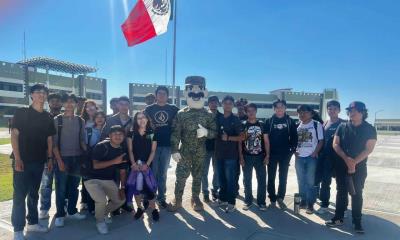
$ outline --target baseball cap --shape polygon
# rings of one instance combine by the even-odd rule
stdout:
[[[349,107],[346,108],[347,111],[350,111],[351,109],[355,109],[360,112],[365,111],[366,109],[366,105],[362,102],[358,101],[354,101],[350,103]]]
[[[110,134],[114,133],[115,132],[120,132],[125,133],[124,128],[123,129],[121,125],[114,125],[112,126],[111,127],[109,133]]]

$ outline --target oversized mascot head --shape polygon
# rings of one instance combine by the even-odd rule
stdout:
[[[207,91],[205,82],[205,78],[200,76],[190,76],[185,79],[185,86],[184,97],[186,98],[187,104],[190,108],[196,109],[200,109],[204,107],[204,104],[208,95],[208,91]]]

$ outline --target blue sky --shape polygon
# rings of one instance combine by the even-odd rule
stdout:
[[[400,112],[397,102],[400,86],[400,1],[344,0],[328,1],[250,0],[246,1],[218,0],[178,0],[177,83],[182,86],[185,76],[196,74],[206,76],[209,90],[264,93],[279,88],[290,87],[297,91],[319,92],[326,88],[338,88],[341,102],[346,105],[353,100],[363,100],[370,110],[373,122],[373,112],[383,110],[377,117],[400,118]],[[128,93],[128,82],[137,82],[165,84],[165,59],[167,50],[168,61],[167,84],[172,82],[172,22],[166,34],[134,47],[128,49],[120,27],[137,0],[1,0],[0,5],[0,59],[13,62],[22,59],[22,36],[25,29],[27,44],[27,57],[46,56],[95,66],[99,67],[98,77],[108,78],[109,97]]]

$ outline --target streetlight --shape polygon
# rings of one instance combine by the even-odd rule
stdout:
[[[377,120],[377,115],[379,112],[383,112],[385,110],[382,109],[377,111],[376,110],[375,115],[374,124],[376,129],[377,129],[376,118]]]

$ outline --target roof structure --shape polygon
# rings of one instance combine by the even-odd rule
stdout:
[[[76,75],[81,74],[86,74],[95,72],[98,70],[95,68],[90,66],[79,64],[63,61],[50,58],[46,57],[34,57],[34,58],[23,60],[18,62],[18,64],[20,64],[38,68],[54,71],[59,72],[67,73]]]

